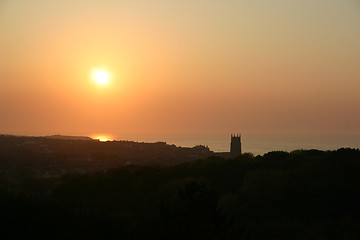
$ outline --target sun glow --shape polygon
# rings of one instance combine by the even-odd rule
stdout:
[[[101,142],[111,141],[111,137],[110,136],[102,135],[98,135],[91,137],[96,140],[99,140]]]
[[[101,138],[97,139],[101,142],[105,142],[110,140],[109,139],[103,138]]]
[[[104,70],[100,69],[96,69],[92,71],[92,77],[95,82],[100,85],[105,85],[109,83],[109,81],[110,77],[108,72]]]

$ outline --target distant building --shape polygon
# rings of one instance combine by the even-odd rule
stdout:
[[[225,158],[234,158],[239,156],[242,154],[241,141],[241,135],[239,134],[231,134],[230,151],[231,152],[217,152],[216,151],[215,156],[217,156]]]
[[[231,138],[231,140],[230,153],[232,157],[236,157],[242,154],[241,143],[241,135],[237,134],[238,135],[233,135],[232,133]]]

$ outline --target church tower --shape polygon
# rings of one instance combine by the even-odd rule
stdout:
[[[231,145],[230,152],[232,157],[236,157],[242,154],[241,145],[241,135],[237,134],[235,135],[231,134]]]

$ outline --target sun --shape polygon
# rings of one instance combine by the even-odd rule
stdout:
[[[105,85],[109,83],[109,81],[110,77],[108,72],[104,70],[100,69],[96,69],[92,71],[92,77],[95,82],[100,85]]]

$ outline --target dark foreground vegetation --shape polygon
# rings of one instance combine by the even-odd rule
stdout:
[[[172,166],[127,166],[100,173],[67,175],[57,178],[31,178],[16,182],[2,179],[0,192],[1,232],[2,239],[27,239],[31,238],[62,239],[268,239],[360,239],[360,151],[353,149],[340,149],[336,151],[301,150],[290,152],[272,152],[256,157],[246,154],[234,159],[225,159],[213,157],[204,160]]]

